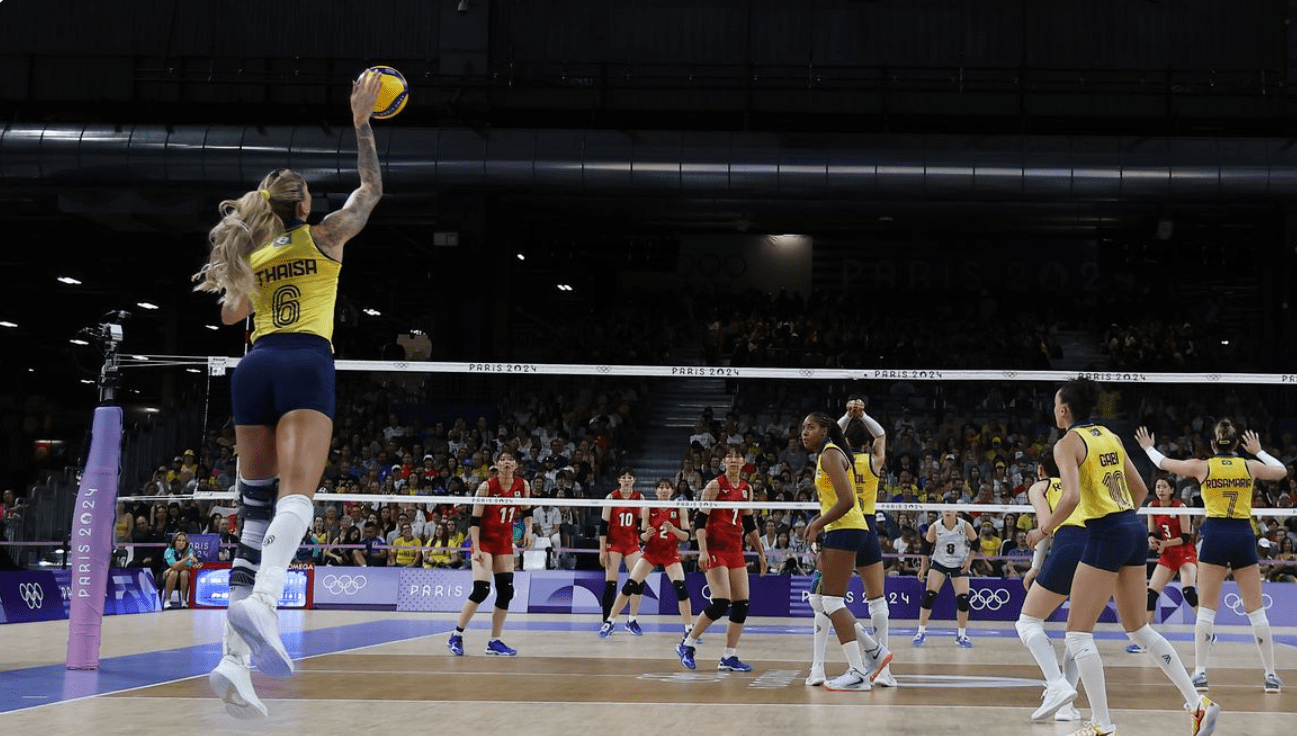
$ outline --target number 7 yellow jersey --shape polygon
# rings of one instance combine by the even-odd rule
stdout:
[[[254,315],[253,343],[262,335],[278,333],[303,333],[317,335],[331,341],[338,280],[342,264],[328,257],[314,243],[308,225],[304,224],[289,230],[252,253],[250,261],[256,280],[257,292],[253,299]]]
[[[1251,502],[1254,482],[1245,459],[1235,456],[1223,456],[1219,455],[1207,459],[1208,474],[1201,484],[1202,495],[1208,518],[1228,518],[1251,519]]]
[[[1120,439],[1107,428],[1094,424],[1074,426],[1068,431],[1076,434],[1086,445],[1086,456],[1079,466],[1080,480],[1080,502],[1076,510],[1069,518],[1082,522],[1133,509],[1133,502],[1125,476],[1126,454]]]

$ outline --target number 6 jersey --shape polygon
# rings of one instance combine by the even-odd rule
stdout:
[[[254,322],[253,342],[264,335],[278,333],[303,333],[317,335],[331,341],[338,280],[342,264],[328,257],[315,245],[308,225],[300,223],[252,253],[250,261],[258,290],[253,298]]]

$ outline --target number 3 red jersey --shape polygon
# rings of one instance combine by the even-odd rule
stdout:
[[[1179,539],[1183,532],[1180,523],[1180,517],[1176,515],[1154,513],[1153,518],[1157,536],[1161,541]],[[1169,508],[1183,507],[1186,505],[1177,499],[1172,499]],[[1155,500],[1149,504],[1153,508],[1162,507],[1160,501]]]
[[[506,539],[512,551],[515,522],[521,517],[518,505],[488,505],[484,507],[479,530],[479,537],[483,542],[496,541],[503,543]],[[519,477],[515,477],[509,489],[505,492],[497,477],[488,478],[488,497],[508,497],[523,498],[526,491],[526,482]]]

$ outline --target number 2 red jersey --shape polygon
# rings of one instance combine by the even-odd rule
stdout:
[[[682,522],[680,510],[675,508],[651,508],[649,518],[649,525],[654,534],[648,541],[644,550],[645,558],[656,564],[667,565],[679,561],[679,547],[680,541],[674,531],[662,529],[662,525],[669,521],[675,528],[681,528]]]
[[[1183,532],[1180,523],[1180,517],[1176,515],[1154,513],[1153,518],[1154,526],[1159,539],[1164,541],[1180,538]],[[1169,508],[1185,507],[1184,503],[1177,499],[1172,499]],[[1154,508],[1162,507],[1160,501],[1155,500],[1149,504]]]
[[[514,524],[520,517],[518,505],[488,505],[484,507],[479,530],[479,537],[485,545],[489,540],[503,544],[506,539],[511,553],[514,535]],[[522,479],[516,476],[507,492],[501,485],[497,476],[488,479],[488,497],[508,497],[523,498],[526,491],[526,482]]]
[[[709,551],[718,550],[742,551],[742,536],[741,508],[718,508],[711,511],[706,525],[707,545]],[[724,502],[744,502],[751,500],[751,491],[746,481],[740,480],[737,487],[732,486],[725,475],[720,475],[717,480],[720,490],[716,500]]]

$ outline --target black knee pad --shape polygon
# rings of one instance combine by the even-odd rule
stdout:
[[[920,604],[921,608],[931,610],[933,607],[938,594],[936,591],[929,590],[925,592]]]
[[[1156,609],[1156,605],[1161,593],[1148,588],[1147,593],[1147,611],[1152,612]]]
[[[255,571],[238,565],[231,568],[229,578],[229,585],[230,589],[242,587],[251,588],[255,585]]]
[[[254,571],[259,568],[262,553],[260,549],[255,548],[247,544],[240,542],[236,546],[235,557],[236,560],[243,560],[249,563]]]
[[[270,486],[253,486],[240,481],[235,484],[240,497],[239,518],[244,519],[249,519],[269,522],[273,516],[279,488],[279,482],[277,478]]]
[[[956,597],[956,601],[957,609],[962,612],[968,612],[971,608],[969,594],[958,594]]]
[[[629,579],[628,579],[621,589],[622,594],[629,596],[636,595],[642,595],[645,583],[641,581],[639,582]]]
[[[703,610],[703,615],[712,620],[718,620],[724,617],[728,613],[731,603],[730,599],[718,598],[713,598],[710,604]]]
[[[480,605],[488,596],[491,589],[491,584],[487,581],[475,580],[472,591],[469,596],[469,600]]]
[[[689,596],[685,582],[682,580],[671,581],[674,588],[679,601],[684,602],[689,600]]]
[[[1186,586],[1182,591],[1184,599],[1190,606],[1197,608],[1199,604],[1199,599],[1195,586]],[[1150,606],[1149,610],[1153,610]]]
[[[746,620],[749,610],[750,600],[738,600],[733,602],[730,614],[729,620],[734,623],[739,624],[743,624]]]
[[[495,603],[496,608],[504,610],[508,610],[508,606],[514,595],[513,579],[515,575],[511,572],[495,573],[494,577],[497,594],[497,599]]]

